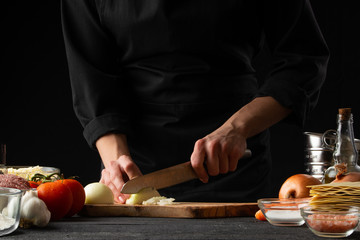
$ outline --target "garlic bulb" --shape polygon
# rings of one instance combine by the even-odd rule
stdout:
[[[47,225],[48,224],[50,220],[51,214],[43,200],[39,199],[37,195],[37,192],[32,190],[28,190],[22,198],[21,203],[21,213],[20,226],[24,228],[27,228],[33,226],[43,227]]]

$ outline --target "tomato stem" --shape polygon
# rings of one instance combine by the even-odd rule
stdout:
[[[64,180],[65,178],[63,174],[55,173],[54,173],[47,175],[42,174],[38,173],[36,173],[31,179],[31,181],[39,182],[37,181],[46,182],[53,182],[57,180]],[[79,178],[78,176],[72,176],[67,179],[72,179]]]

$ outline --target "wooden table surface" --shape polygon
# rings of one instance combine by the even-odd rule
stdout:
[[[46,228],[18,229],[13,233],[9,235],[1,237],[1,240],[10,239],[32,240],[34,239],[55,240],[59,239],[63,240],[70,239],[78,240],[105,239],[103,240],[118,239],[124,240],[133,239],[162,239],[166,240],[177,239],[244,239],[250,240],[259,239],[273,239],[300,240],[325,239],[316,236],[304,225],[300,227],[276,227],[267,222],[258,221],[253,217],[220,218],[212,219],[189,219],[167,218],[121,217],[72,217],[55,222],[51,222]],[[350,236],[344,239],[360,239],[360,232],[356,231]]]

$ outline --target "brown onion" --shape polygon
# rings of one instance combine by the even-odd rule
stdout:
[[[309,197],[309,195],[310,189],[306,187],[312,185],[317,185],[321,184],[320,180],[310,175],[304,174],[295,174],[287,179],[283,184],[279,192],[279,198],[302,198]]]
[[[355,182],[360,181],[360,172],[347,172],[347,165],[344,163],[342,163],[335,166],[335,167],[338,172],[336,176],[336,179],[333,181],[331,182]]]

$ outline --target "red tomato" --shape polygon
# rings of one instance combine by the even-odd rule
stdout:
[[[65,215],[66,217],[70,217],[76,214],[83,208],[85,201],[85,191],[83,187],[80,182],[74,179],[64,179],[62,180],[57,180],[59,181],[66,185],[71,191],[73,196],[73,203],[71,208],[67,214]]]
[[[30,185],[31,188],[37,188],[41,183],[42,182],[28,181]]]
[[[44,201],[48,209],[51,213],[51,220],[58,220],[64,217],[68,213],[72,206],[73,202],[73,198],[71,190],[64,184],[60,181],[53,182],[47,182],[42,184],[37,187],[38,197]]]

